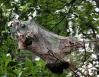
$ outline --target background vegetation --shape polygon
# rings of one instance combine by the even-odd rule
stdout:
[[[80,68],[85,65],[84,71],[88,72],[86,73],[85,73],[88,77],[92,76],[95,77],[99,77],[97,76],[99,73],[99,63],[98,65],[99,57],[99,35],[98,37],[99,31],[99,1],[97,0],[0,0],[0,77],[71,77],[75,76],[71,71],[67,70],[61,75],[57,75],[52,73],[45,67],[45,63],[41,60],[34,60],[31,54],[32,53],[30,53],[26,51],[20,51],[18,50],[16,41],[11,35],[10,29],[8,26],[8,22],[13,18],[15,13],[19,15],[19,19],[26,20],[29,14],[33,15],[34,18],[38,23],[46,28],[51,31],[58,34],[59,35],[75,37],[83,37],[83,39],[91,41],[97,41],[95,42],[90,42],[92,43],[88,46],[89,48],[93,48],[91,50],[87,49],[85,49],[83,53],[79,52],[81,53],[75,54],[74,52],[74,57],[72,54],[68,56],[70,57],[74,60],[73,61],[79,65],[83,65],[82,66],[78,66],[84,74],[83,70],[83,69]],[[92,73],[90,75],[88,68],[90,69],[92,69],[87,66],[91,64],[93,68],[94,68]],[[94,44],[94,48],[90,45],[93,44]],[[97,56],[95,57],[91,57],[92,55]],[[82,59],[78,58],[81,57]],[[87,48],[87,47],[87,46],[84,47]]]

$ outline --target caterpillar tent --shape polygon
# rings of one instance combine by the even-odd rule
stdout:
[[[29,19],[28,21],[23,21],[16,19],[15,19],[11,22],[12,26],[12,34],[13,32],[16,37],[18,42],[19,49],[23,49],[28,50],[32,52],[36,55],[43,59],[47,64],[46,66],[53,72],[56,73],[62,73],[63,71],[63,69],[65,69],[69,67],[69,62],[68,62],[63,58],[70,53],[71,53],[71,50],[74,49],[82,48],[83,46],[82,42],[79,42],[76,38],[70,37],[66,37],[60,36],[51,32],[50,32],[47,30],[38,25],[33,19]],[[61,71],[58,71],[59,70]]]

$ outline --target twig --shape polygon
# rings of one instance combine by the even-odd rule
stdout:
[[[79,76],[72,68],[68,68],[76,75],[74,76],[79,77]]]
[[[84,63],[86,60],[86,55],[87,51],[85,45],[84,39],[83,38],[84,48],[85,52],[84,56],[85,54],[84,59]]]
[[[63,17],[59,22],[55,24],[55,26],[51,28],[51,30],[56,27],[59,23],[61,23],[70,12],[72,7],[73,7],[73,5],[76,0],[72,0],[69,4],[70,6],[69,10],[66,14],[64,17],[63,15]],[[64,5],[65,6],[67,3]]]
[[[59,60],[61,62],[63,62],[62,59],[60,59],[57,57],[55,55],[52,50],[47,49],[50,50],[48,52],[50,56],[52,56],[58,60],[55,61]]]

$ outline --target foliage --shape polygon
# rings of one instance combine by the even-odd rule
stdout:
[[[41,25],[53,32],[64,36],[74,36],[82,34],[82,36],[86,38],[91,40],[96,39],[94,36],[97,34],[99,34],[99,28],[98,30],[99,22],[99,10],[98,12],[94,9],[97,8],[96,4],[92,4],[95,2],[91,2],[87,0],[0,0],[0,40],[0,77],[56,77],[71,77],[71,72],[67,70],[61,75],[56,75],[49,72],[45,66],[45,62],[44,62],[41,60],[32,62],[32,56],[29,57],[25,56],[23,61],[22,59],[21,61],[20,55],[21,55],[17,47],[17,43],[15,39],[12,36],[10,32],[10,28],[7,25],[10,20],[14,17],[13,14],[16,13],[20,16],[19,19],[26,20],[29,14],[33,15],[35,20]],[[76,60],[75,62],[79,64],[81,62],[79,59],[79,58],[82,54],[77,56],[76,53],[74,57],[73,56],[70,55],[70,57],[73,57],[74,60]],[[90,54],[91,53],[87,53],[88,57]],[[91,31],[91,33],[88,32]],[[30,52],[29,56],[31,54]],[[83,65],[83,62],[82,63]]]

